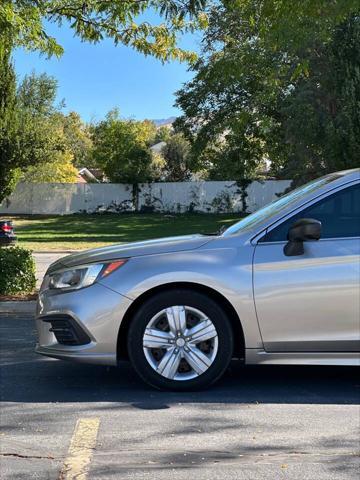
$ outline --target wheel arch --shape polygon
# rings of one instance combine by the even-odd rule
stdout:
[[[245,337],[240,319],[235,309],[228,299],[215,289],[201,284],[190,282],[175,282],[157,286],[148,290],[135,299],[126,312],[121,323],[118,335],[117,344],[117,360],[128,360],[127,337],[131,320],[136,312],[147,299],[156,294],[167,291],[183,289],[200,292],[211,297],[214,300],[223,308],[230,321],[234,337],[234,348],[233,357],[243,359],[245,356]]]

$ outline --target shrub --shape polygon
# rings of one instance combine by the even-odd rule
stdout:
[[[11,247],[7,248],[0,248],[0,295],[11,295],[19,293],[32,293],[34,290],[36,285],[35,268],[35,262],[30,250],[19,247]]]

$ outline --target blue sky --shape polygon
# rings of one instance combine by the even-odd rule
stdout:
[[[116,48],[111,40],[105,40],[96,45],[83,42],[73,35],[72,30],[64,25],[61,29],[51,24],[49,31],[66,50],[60,59],[55,58],[47,59],[39,54],[20,50],[16,51],[14,57],[16,70],[19,80],[26,74],[32,71],[39,73],[45,72],[59,80],[58,100],[65,100],[65,111],[76,110],[85,121],[101,119],[113,107],[118,107],[122,116],[140,119],[148,118],[156,119],[179,115],[179,111],[173,106],[175,98],[173,93],[191,78],[191,73],[187,71],[187,65],[174,62],[163,65],[156,59],[143,56],[130,48],[118,45]],[[199,34],[185,36],[181,41],[181,47],[196,50],[199,38]]]

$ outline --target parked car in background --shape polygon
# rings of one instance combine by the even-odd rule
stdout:
[[[0,218],[0,246],[7,246],[15,243],[16,241],[16,237],[15,235],[13,226],[12,221],[6,220],[1,220]]]
[[[222,376],[232,358],[238,358],[247,364],[360,365],[360,168],[331,174],[308,183],[245,218],[216,236],[194,235],[105,247],[70,255],[49,266],[40,291],[37,309],[37,325],[39,336],[38,353],[55,358],[117,366],[118,360],[129,359],[141,378],[155,387],[183,390],[208,386]]]

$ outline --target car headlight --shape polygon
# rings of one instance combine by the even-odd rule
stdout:
[[[77,267],[65,269],[55,272],[46,276],[41,287],[42,291],[47,289],[70,290],[83,288],[92,285],[97,280],[105,277],[126,263],[127,260],[119,260],[114,262],[97,264],[84,265]]]

